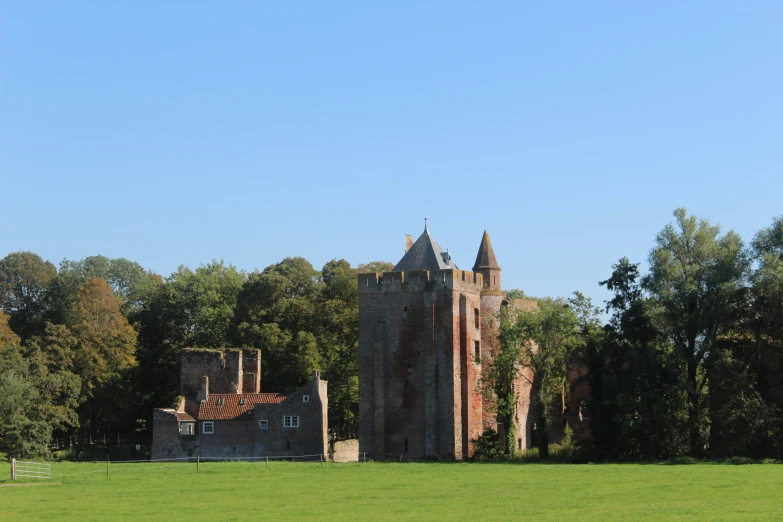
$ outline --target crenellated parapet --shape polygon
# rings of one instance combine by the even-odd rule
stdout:
[[[359,293],[395,292],[431,290],[435,288],[471,292],[480,292],[484,285],[482,274],[474,272],[456,269],[434,271],[424,270],[414,270],[410,271],[358,274]]]

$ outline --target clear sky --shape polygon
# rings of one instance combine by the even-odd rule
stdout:
[[[304,256],[318,268],[331,259],[397,261],[404,252],[404,234],[420,235],[426,215],[433,235],[463,269],[472,267],[484,228],[489,231],[503,272],[504,288],[518,287],[533,295],[567,295],[578,289],[602,302],[606,294],[596,286],[620,256],[643,263],[656,235],[678,205],[740,233],[747,240],[783,209],[783,2],[454,2],[26,2],[4,0],[0,7],[0,254],[29,249],[54,262],[97,254],[128,258],[166,276],[182,263],[193,268],[216,257],[251,271],[290,256]]]

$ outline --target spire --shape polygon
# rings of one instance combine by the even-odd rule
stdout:
[[[427,233],[428,233],[427,217],[424,218],[425,222],[425,227],[424,232]]]
[[[475,271],[480,268],[491,268],[500,269],[495,256],[489,236],[487,231],[485,229],[482,239],[473,270]]]

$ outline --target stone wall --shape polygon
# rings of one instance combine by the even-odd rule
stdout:
[[[336,463],[357,462],[359,461],[359,443],[358,439],[348,439],[350,440],[335,441],[333,444],[333,448],[332,461]]]

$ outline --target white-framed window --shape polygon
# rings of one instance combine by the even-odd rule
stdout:
[[[214,432],[214,422],[212,421],[203,421],[202,424],[202,434],[213,434]]]
[[[299,416],[284,416],[283,423],[283,427],[286,428],[298,428],[299,426]]]
[[[303,403],[308,403],[310,399],[309,395],[303,395]]]
[[[259,429],[268,429],[268,420],[259,420]]]

